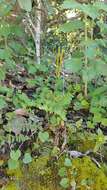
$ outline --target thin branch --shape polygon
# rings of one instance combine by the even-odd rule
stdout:
[[[26,14],[30,25],[31,25],[34,31],[36,32],[37,29],[32,20],[28,12],[27,14]]]
[[[32,29],[29,25],[30,24],[26,23],[27,24],[27,28],[28,28],[31,34],[34,41],[35,43],[35,36]]]

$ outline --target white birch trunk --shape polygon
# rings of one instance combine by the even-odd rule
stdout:
[[[36,53],[36,58],[37,64],[40,64],[40,60],[41,50],[41,46],[40,48],[41,44],[41,0],[37,0],[37,4],[36,17],[36,24],[35,39]]]

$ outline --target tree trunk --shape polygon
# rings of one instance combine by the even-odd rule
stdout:
[[[40,51],[41,47],[40,49],[41,39],[41,0],[37,0],[37,4],[36,17],[36,24],[35,39],[36,53],[36,58],[37,64],[40,64],[40,58],[41,52]]]

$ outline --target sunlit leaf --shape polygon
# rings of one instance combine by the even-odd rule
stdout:
[[[30,12],[32,8],[32,1],[30,0],[18,0],[18,2],[21,8],[28,12]]]
[[[63,33],[78,31],[76,30],[83,29],[84,29],[84,23],[83,22],[79,20],[74,20],[76,21],[69,22],[62,25],[61,25],[59,29],[61,30],[59,31],[65,32]]]
[[[24,165],[25,164],[30,164],[28,163],[32,162],[32,158],[30,153],[25,153],[23,160]]]
[[[10,170],[13,170],[18,168],[19,166],[19,161],[10,159],[8,161],[8,166]]]
[[[65,160],[64,165],[68,167],[72,166],[72,164],[71,159],[67,158],[65,158]]]
[[[65,187],[65,189],[69,187],[69,179],[67,178],[62,178],[60,182],[60,184],[64,189]]]
[[[39,135],[38,136],[41,142],[45,142],[49,140],[49,133],[47,132],[39,132]]]
[[[82,66],[82,62],[81,59],[77,58],[70,58],[72,59],[65,60],[65,69],[66,69],[74,73],[75,73],[81,70]]]
[[[21,151],[18,149],[19,150],[14,151],[16,150],[11,150],[10,154],[10,158],[13,160],[17,161],[19,159],[21,155]]]
[[[65,0],[62,6],[62,9],[81,9],[82,7],[82,5],[76,1],[70,0]]]

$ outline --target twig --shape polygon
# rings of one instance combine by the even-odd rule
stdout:
[[[64,140],[61,148],[62,152],[64,150],[67,143],[67,137],[66,130],[66,126],[63,133],[63,136]]]
[[[30,25],[31,25],[35,32],[36,32],[37,28],[36,27],[32,21],[32,19],[30,17],[29,13],[26,14]]]
[[[28,28],[31,34],[34,41],[35,43],[35,36],[32,29],[29,25],[30,24],[26,23],[27,24],[27,28]]]

